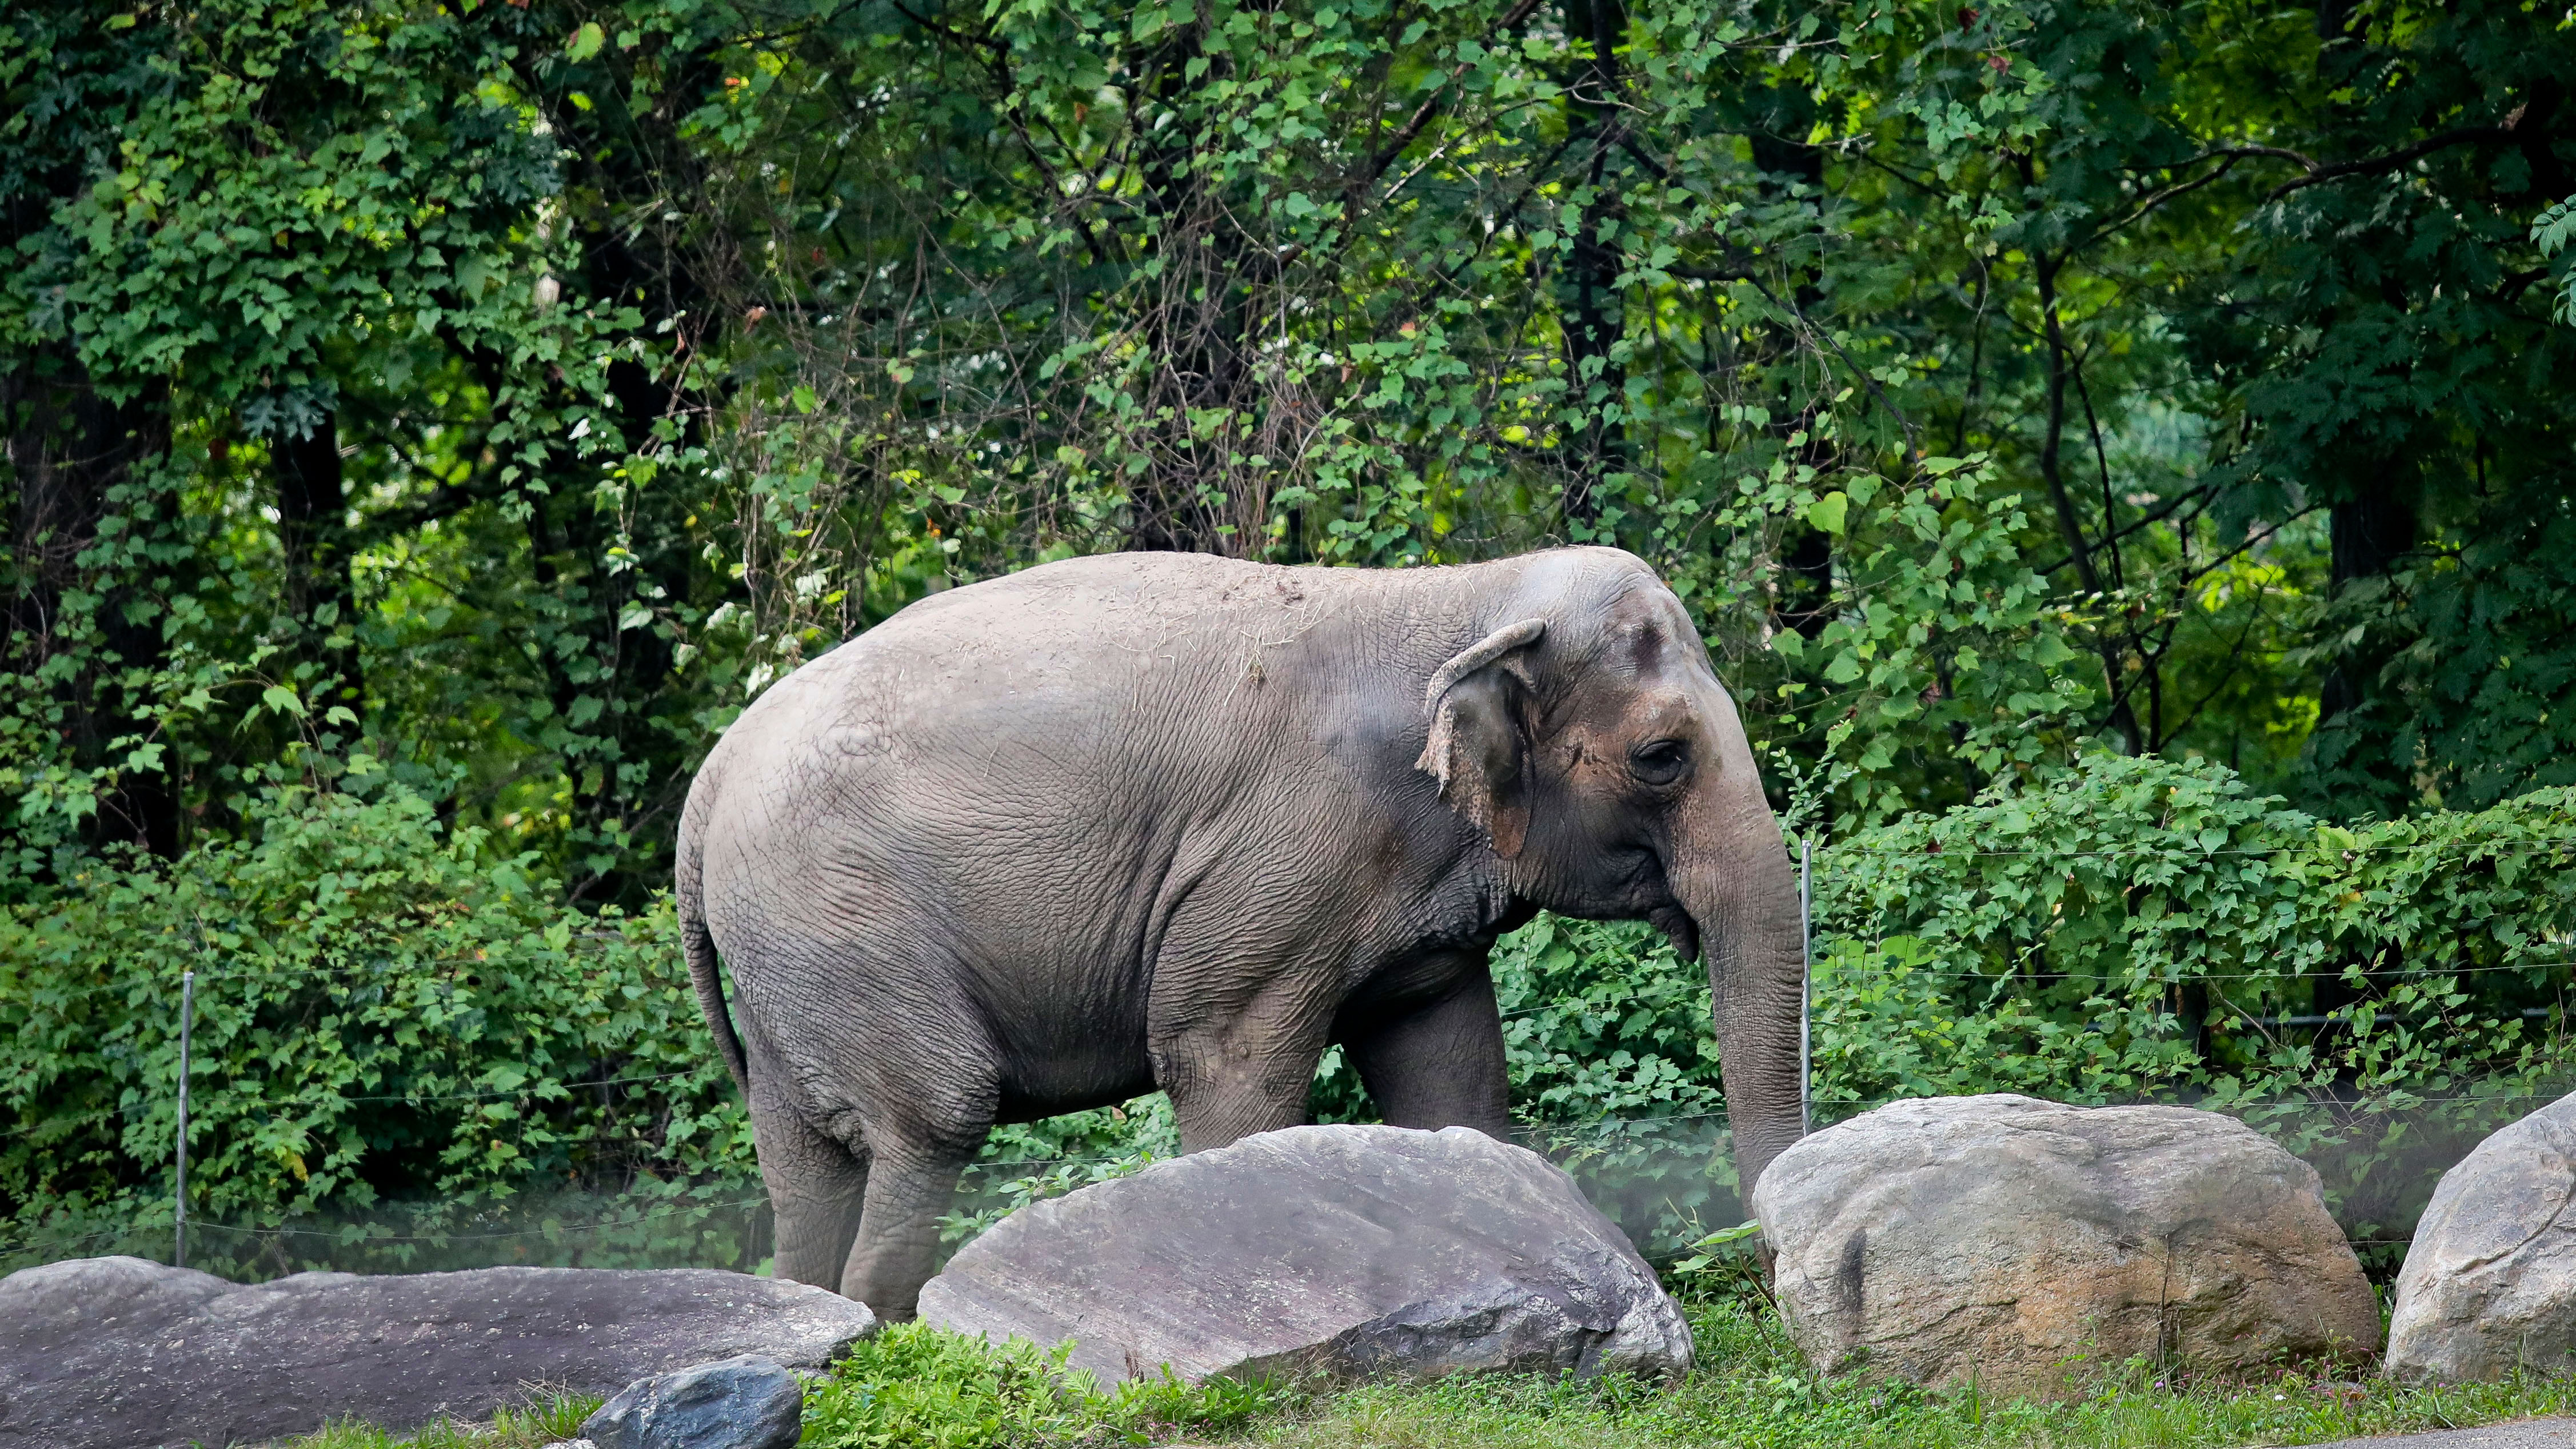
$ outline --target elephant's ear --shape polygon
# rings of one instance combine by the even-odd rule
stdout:
[[[1428,683],[1424,703],[1431,720],[1428,741],[1416,766],[1438,779],[1442,799],[1490,835],[1497,854],[1508,860],[1520,854],[1530,820],[1525,777],[1528,750],[1508,691],[1516,684],[1527,689],[1531,682],[1520,653],[1544,634],[1545,620],[1531,618],[1498,630],[1445,663]]]

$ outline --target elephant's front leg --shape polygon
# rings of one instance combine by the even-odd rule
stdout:
[[[1156,1015],[1147,1042],[1157,1084],[1170,1096],[1184,1154],[1226,1145],[1251,1134],[1305,1124],[1314,1073],[1324,1046],[1331,1010],[1312,980],[1272,980],[1248,995],[1216,989],[1196,993],[1167,975],[1156,982]]]
[[[1428,1129],[1466,1125],[1508,1141],[1508,1081],[1501,1027],[1493,982],[1482,958],[1466,963],[1447,992],[1427,1002],[1377,1013],[1356,1005],[1341,1024],[1342,1043],[1384,1121],[1390,1125]]]

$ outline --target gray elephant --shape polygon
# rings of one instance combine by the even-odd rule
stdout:
[[[677,904],[696,990],[748,1106],[776,1222],[775,1271],[907,1318],[936,1257],[939,1218],[990,1128],[1167,1091],[1186,1152],[1301,1123],[1320,1054],[1339,1042],[1389,1124],[1507,1131],[1505,1058],[1488,948],[1537,911],[1653,921],[1691,957],[1706,949],[1723,1077],[1745,1189],[1800,1133],[1801,928],[1794,880],[1738,718],[1681,603],[1638,558],[1583,547],[1470,566],[1387,571],[1265,566],[1199,555],[1133,554],[1069,560],[933,596],[802,668],[764,694],[727,732],[693,783],[678,836]],[[719,951],[734,977],[738,1037],[715,969]]]

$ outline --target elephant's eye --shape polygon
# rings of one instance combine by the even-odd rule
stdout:
[[[1640,745],[1631,752],[1630,765],[1632,775],[1642,783],[1652,786],[1670,785],[1683,777],[1690,767],[1689,750],[1683,742],[1675,740],[1663,740]]]

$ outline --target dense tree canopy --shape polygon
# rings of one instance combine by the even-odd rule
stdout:
[[[16,8],[0,26],[0,301],[10,496],[0,719],[12,894],[50,892],[81,853],[123,843],[161,854],[241,827],[262,789],[410,790],[563,870],[581,900],[637,902],[659,883],[688,767],[743,701],[788,668],[924,593],[1077,551],[1177,547],[1292,562],[1422,565],[1578,540],[1616,541],[1657,563],[1698,613],[1795,808],[1845,826],[1944,804],[2091,750],[2208,757],[2339,818],[2477,806],[2576,778],[2576,329],[2567,325],[2576,185],[2576,27],[2523,3],[1919,3],[1915,0],[1236,0],[951,4],[935,0],[103,0]]]

